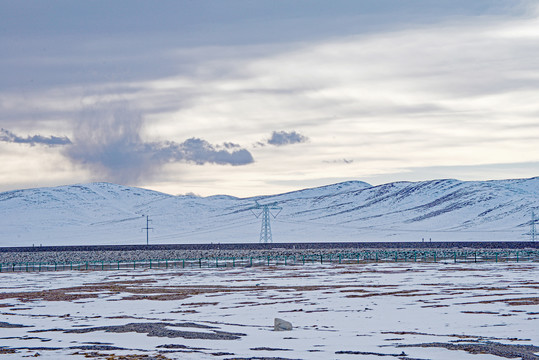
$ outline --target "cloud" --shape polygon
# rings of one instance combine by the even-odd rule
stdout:
[[[169,143],[170,148],[175,150],[175,160],[184,160],[193,162],[199,165],[206,163],[212,163],[224,165],[226,164],[233,165],[244,165],[254,162],[253,158],[249,151],[242,149],[234,150],[230,152],[227,150],[218,150],[206,141],[198,138],[191,138],[180,144]],[[224,146],[226,147],[226,142]]]
[[[215,146],[205,140],[197,138],[191,138],[181,143],[172,141],[152,142],[143,141],[140,134],[143,127],[143,122],[140,114],[131,110],[124,104],[118,104],[109,109],[103,107],[98,109],[86,110],[77,122],[72,145],[66,148],[64,154],[73,162],[87,167],[94,172],[110,181],[127,184],[134,184],[140,181],[153,178],[162,166],[168,163],[179,162],[190,162],[200,165],[208,163],[237,166],[251,164],[254,160],[250,152],[235,144],[225,143],[221,146]]]
[[[284,131],[273,131],[271,138],[267,142],[268,144],[277,146],[292,145],[290,144],[303,143],[309,140],[307,137],[300,134],[295,131],[288,132]]]
[[[340,163],[349,164],[353,163],[355,161],[352,159],[341,158],[343,159],[329,160],[324,160],[323,163],[336,164]]]
[[[508,8],[495,14],[447,13],[455,4],[447,0],[437,19],[421,11],[421,21],[416,21],[417,11],[408,10],[414,17],[395,25],[391,20],[369,31],[361,31],[356,20],[340,34],[329,34],[325,31],[292,43],[288,37],[261,46],[255,34],[253,44],[217,42],[170,46],[150,35],[152,51],[138,51],[141,41],[96,41],[92,44],[75,38],[77,44],[54,41],[64,52],[44,46],[19,47],[23,49],[48,49],[48,55],[40,53],[17,58],[11,48],[2,64],[19,64],[21,69],[6,67],[5,74],[14,85],[0,92],[0,111],[4,127],[29,135],[39,122],[40,128],[53,129],[55,134],[67,134],[75,144],[60,148],[80,152],[72,155],[73,161],[102,176],[132,178],[156,177],[143,185],[167,186],[171,194],[191,190],[204,195],[222,192],[241,196],[258,194],[266,182],[266,192],[288,191],[269,181],[285,178],[298,184],[327,176],[327,160],[355,158],[354,164],[335,166],[334,178],[382,177],[406,169],[414,172],[437,165],[446,167],[515,162],[536,163],[539,159],[535,141],[538,137],[539,79],[537,70],[539,22],[536,10],[524,15],[510,11],[512,1],[504,1]],[[75,138],[67,131],[80,125],[71,125],[71,120],[80,116],[80,103],[93,96],[128,99],[134,118],[140,112],[147,121],[138,123],[133,131],[104,140],[85,140],[92,130]],[[295,129],[313,139],[308,150],[275,161],[276,145],[269,142],[273,130]],[[230,140],[246,145],[256,153],[256,164],[239,169],[224,165],[217,171],[211,166],[167,166],[159,172],[163,165],[176,161],[195,163],[247,163],[252,157],[248,151],[237,153],[243,148],[221,143]],[[175,142],[150,142],[145,134],[172,141],[169,134],[190,134]],[[2,162],[22,163],[16,154],[10,157],[4,152]],[[115,145],[120,148],[115,157],[107,157],[105,152]],[[159,67],[148,61],[147,54],[159,55]],[[74,170],[75,182],[88,176]],[[14,147],[19,151],[31,151],[29,146]],[[183,140],[201,134],[203,139]],[[367,17],[377,23],[379,17]],[[432,8],[441,9],[438,1]]]
[[[67,137],[51,136],[47,137],[40,135],[27,136],[26,138],[21,137],[16,135],[12,132],[1,127],[0,132],[0,141],[14,143],[28,144],[32,146],[37,144],[49,146],[58,146],[67,145],[71,144],[71,140]]]

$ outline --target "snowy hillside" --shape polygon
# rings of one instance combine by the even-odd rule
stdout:
[[[464,182],[456,180],[438,180],[419,182],[398,182],[375,186],[359,181],[348,182],[276,195],[242,199],[226,196],[215,196],[204,198],[193,196],[174,196],[148,190],[105,183],[101,183],[12,191],[0,193],[0,246],[132,244],[145,244],[147,235],[141,229],[146,226],[146,214],[151,220],[150,243],[191,243],[258,242],[261,220],[250,211],[256,200],[261,204],[276,204],[284,209],[271,223],[274,242],[339,241],[390,241],[489,240],[527,240],[530,227],[532,209],[539,207],[539,178],[477,182]]]

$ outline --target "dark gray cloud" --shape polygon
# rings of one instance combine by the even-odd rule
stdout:
[[[100,0],[91,2],[81,1],[51,0],[43,2],[0,1],[0,44],[3,51],[0,60],[1,89],[32,89],[71,84],[90,84],[115,81],[133,82],[169,76],[186,65],[185,56],[178,58],[171,49],[207,46],[242,46],[250,44],[263,45],[284,43],[293,44],[365,33],[396,30],[412,23],[427,24],[464,15],[512,14],[517,15],[523,12],[521,2],[513,0],[411,0],[402,2],[391,0],[349,0],[319,1],[305,0],[287,1],[261,0],[253,3],[243,0],[220,2],[208,0],[188,1],[161,1],[157,6],[151,2],[129,0],[111,1]],[[195,59],[194,64],[199,63],[200,59]]]
[[[300,134],[295,131],[288,132],[284,131],[273,131],[271,138],[267,142],[268,144],[278,146],[288,145],[293,144],[306,142],[309,139],[305,136]]]
[[[0,131],[0,141],[15,143],[28,144],[32,146],[39,144],[49,146],[56,146],[67,145],[71,144],[71,140],[67,137],[63,137],[53,136],[46,137],[41,135],[36,135],[24,137],[19,136],[8,130],[1,128]]]
[[[153,142],[145,142],[140,135],[143,126],[143,122],[139,114],[130,110],[124,106],[118,106],[112,110],[102,109],[85,110],[77,124],[72,145],[65,149],[64,155],[74,162],[89,168],[101,178],[105,178],[109,181],[125,184],[134,184],[143,179],[151,179],[160,169],[164,164],[182,161],[201,165],[209,163],[238,166],[252,163],[254,160],[250,152],[235,144],[227,143],[220,145],[213,145],[205,140],[197,138],[191,138],[181,143],[171,141]]]

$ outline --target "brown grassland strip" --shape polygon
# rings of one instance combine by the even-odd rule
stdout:
[[[20,292],[0,293],[0,300],[11,299],[17,299],[22,302],[29,302],[38,300],[47,301],[72,301],[95,298],[104,295],[131,294],[115,300],[182,300],[195,295],[228,293],[251,292],[274,291],[294,291],[298,292],[305,291],[320,291],[347,288],[350,287],[346,285],[296,286],[241,286],[236,287],[232,286],[220,286],[198,285],[161,287],[153,286],[143,287],[142,283],[124,282],[106,282],[104,283],[95,283],[72,287],[44,290]]]

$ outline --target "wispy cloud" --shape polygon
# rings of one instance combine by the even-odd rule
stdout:
[[[35,135],[24,137],[19,136],[8,130],[1,128],[0,131],[0,141],[12,143],[28,144],[32,146],[36,145],[57,146],[67,145],[71,144],[71,140],[67,137],[49,136]]]
[[[344,159],[329,160],[325,160],[322,162],[329,164],[351,164],[355,161],[353,159],[349,159],[343,158]]]

